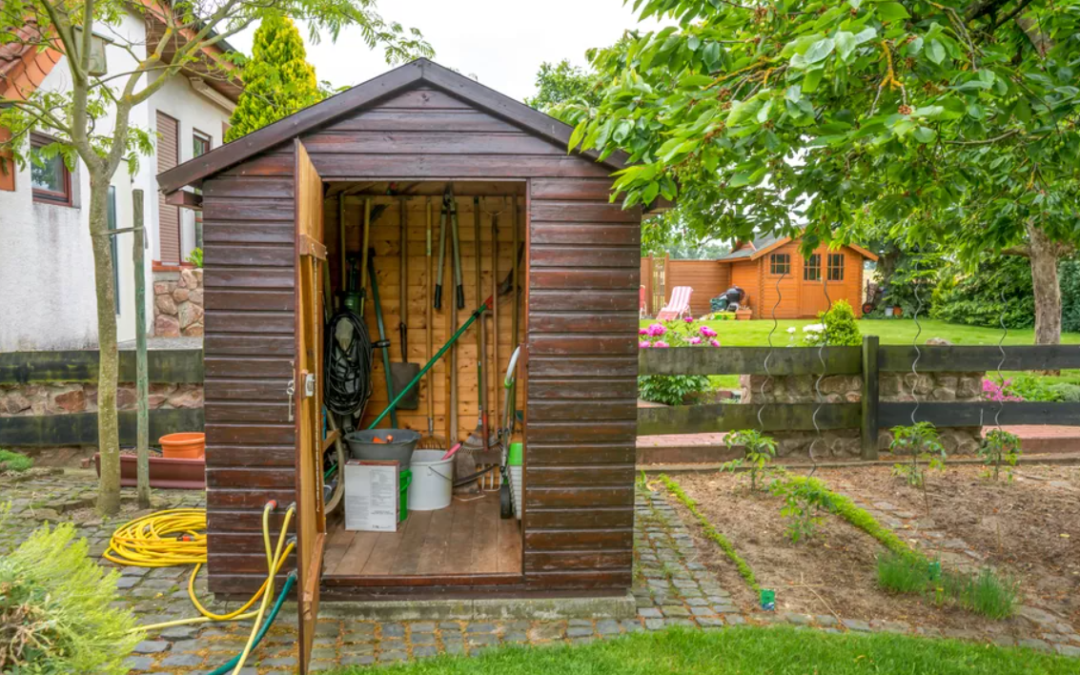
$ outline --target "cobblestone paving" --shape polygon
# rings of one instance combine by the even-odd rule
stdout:
[[[736,606],[711,572],[698,562],[694,540],[663,493],[639,492],[635,533],[636,564],[633,593],[637,608],[636,618],[545,621],[438,621],[383,622],[323,618],[318,621],[312,665],[315,670],[406,661],[444,653],[475,655],[500,645],[544,645],[585,643],[633,632],[679,626],[713,629],[728,625],[786,623],[829,631],[886,631],[919,632],[911,626],[854,620],[839,621],[829,616],[778,615]],[[134,673],[202,673],[226,661],[243,649],[250,623],[175,627],[146,637],[127,662]],[[0,534],[0,553],[10,550],[44,520],[54,521],[92,503],[94,484],[90,473],[70,471],[15,484],[0,480],[4,498],[12,501],[13,516]],[[122,567],[119,585],[125,601],[146,625],[196,615],[186,591],[190,568],[152,568]],[[282,675],[295,672],[297,664],[296,616],[284,611],[243,671],[248,675]],[[88,539],[93,556],[102,554],[112,531],[120,522],[91,518],[77,525],[81,535]],[[155,490],[156,508],[200,506],[202,492]],[[207,606],[218,613],[233,609],[238,605],[212,602]],[[209,600],[202,579],[195,586],[205,605]],[[1054,643],[1060,651],[1072,645],[1068,640]],[[125,519],[141,514],[127,513]]]

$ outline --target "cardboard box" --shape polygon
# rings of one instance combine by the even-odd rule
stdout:
[[[399,464],[395,461],[349,460],[344,467],[344,486],[345,530],[350,531],[397,532],[400,512],[400,477]]]

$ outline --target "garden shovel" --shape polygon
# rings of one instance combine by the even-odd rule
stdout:
[[[407,207],[404,197],[400,201],[400,265],[399,298],[401,320],[399,324],[400,344],[402,362],[390,364],[390,372],[393,385],[392,391],[401,392],[418,375],[420,368],[419,364],[408,362],[407,332],[408,314],[408,257],[407,234]],[[397,404],[397,408],[403,410],[419,410],[419,387],[412,387]]]

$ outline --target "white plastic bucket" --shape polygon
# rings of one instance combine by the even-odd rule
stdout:
[[[411,461],[412,481],[408,490],[408,507],[410,511],[432,511],[448,507],[452,499],[453,475],[453,458],[442,460],[445,450],[415,450]]]

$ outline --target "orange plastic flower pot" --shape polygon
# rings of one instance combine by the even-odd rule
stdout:
[[[163,436],[159,440],[165,458],[189,459],[196,459],[205,457],[205,434],[200,432],[187,432],[170,434]]]

